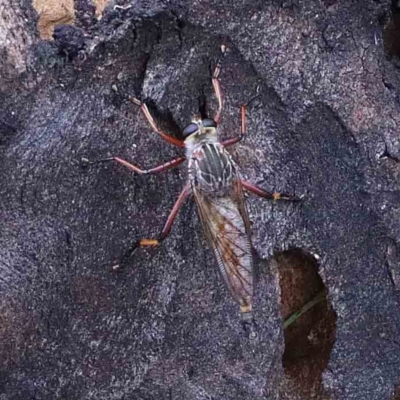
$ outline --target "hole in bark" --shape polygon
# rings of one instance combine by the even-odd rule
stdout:
[[[335,4],[336,4],[337,0],[324,0],[322,1],[326,8],[327,6],[327,8],[332,6]]]
[[[383,36],[385,49],[386,53],[390,56],[395,56],[400,57],[400,4],[399,0],[392,0],[392,15],[388,23],[383,32]]]
[[[285,323],[284,333],[285,343],[285,349],[282,361],[286,376],[297,395],[301,393],[302,399],[325,399],[322,384],[322,373],[327,366],[335,338],[336,316],[327,298],[327,292],[323,282],[318,273],[318,264],[315,258],[299,249],[293,249],[276,255],[280,278],[281,292],[281,313]]]

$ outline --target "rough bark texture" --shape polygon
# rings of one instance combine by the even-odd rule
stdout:
[[[0,61],[0,216],[0,399],[22,399],[310,399],[377,400],[391,399],[400,380],[400,222],[400,159],[399,110],[400,74],[395,61],[385,54],[383,30],[391,18],[390,1],[234,1],[137,1],[108,5],[98,23],[93,16],[93,6],[75,0],[77,27],[57,27],[54,42],[39,41],[36,29],[36,16],[29,1],[2,2],[0,28],[2,57]],[[260,337],[249,342],[240,327],[237,309],[216,272],[211,252],[206,249],[193,203],[189,201],[180,214],[170,237],[159,250],[139,250],[128,260],[128,267],[116,273],[110,268],[116,258],[139,237],[157,234],[186,178],[185,167],[155,176],[138,176],[117,165],[101,164],[85,169],[79,164],[82,157],[95,159],[116,155],[148,168],[181,154],[156,136],[127,97],[132,94],[147,100],[159,124],[176,135],[205,101],[208,111],[216,108],[209,73],[219,56],[222,42],[230,49],[223,61],[221,83],[225,97],[225,109],[220,131],[222,137],[231,137],[239,131],[238,107],[259,93],[248,109],[248,138],[234,150],[246,177],[264,187],[304,196],[301,204],[270,203],[249,197],[248,203],[254,230],[254,246],[259,256],[255,311]],[[270,263],[272,252],[292,248],[319,255],[319,271],[336,319],[329,332],[336,338],[320,380],[320,388],[308,392],[281,366],[285,343],[280,310],[279,260]]]

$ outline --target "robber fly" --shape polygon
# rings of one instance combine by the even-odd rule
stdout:
[[[223,105],[219,76],[221,66],[218,62],[211,79],[218,104],[218,109],[212,119],[195,117],[189,125],[185,127],[182,133],[184,140],[179,140],[169,135],[158,128],[146,104],[135,98],[130,99],[139,107],[154,131],[171,144],[185,149],[185,156],[179,157],[159,166],[145,170],[118,157],[113,157],[92,162],[85,161],[90,164],[102,161],[115,161],[139,174],[149,174],[168,170],[188,160],[188,180],[175,203],[159,236],[153,239],[143,239],[138,242],[138,246],[157,246],[167,237],[177,214],[189,195],[194,195],[206,239],[213,251],[221,274],[231,294],[239,305],[243,325],[250,338],[257,337],[252,312],[254,284],[252,249],[249,220],[244,199],[244,189],[267,199],[276,200],[281,199],[294,200],[293,197],[279,193],[269,193],[241,179],[238,167],[226,149],[242,140],[246,132],[246,103],[240,107],[241,125],[240,135],[221,142],[218,138],[217,127],[220,122]]]

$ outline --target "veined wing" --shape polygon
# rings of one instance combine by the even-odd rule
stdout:
[[[227,194],[220,196],[205,192],[196,187],[193,190],[206,238],[210,246],[213,250],[221,273],[231,293],[237,302],[240,304],[242,312],[251,312],[253,289],[253,263],[251,251],[250,230],[250,226],[245,206],[243,192],[240,181],[234,180],[230,190]]]

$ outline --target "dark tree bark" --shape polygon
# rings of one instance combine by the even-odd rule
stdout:
[[[36,16],[28,0],[3,3],[0,15],[1,58],[0,63],[0,209],[1,215],[0,238],[0,399],[308,399],[389,400],[400,382],[399,303],[400,277],[400,198],[399,73],[396,54],[385,54],[396,30],[383,31],[393,23],[390,2],[283,1],[137,1],[108,7],[97,23],[90,7],[76,1],[77,10],[89,14],[75,27],[57,27],[54,43],[40,41],[35,28]],[[139,176],[111,163],[83,168],[80,160],[119,156],[144,167],[155,166],[182,153],[155,135],[129,97],[133,95],[147,101],[159,124],[176,136],[201,107],[211,112],[216,106],[210,78],[222,44],[228,46],[220,79],[226,102],[220,135],[227,138],[239,133],[239,106],[259,94],[248,107],[248,137],[233,150],[247,178],[265,188],[302,196],[301,204],[273,203],[248,198],[259,273],[254,306],[259,335],[254,342],[245,337],[239,322],[238,309],[219,278],[211,252],[206,248],[193,202],[189,201],[180,213],[171,235],[159,249],[137,250],[119,272],[111,268],[117,258],[139,238],[158,233],[187,177],[185,167],[155,176]],[[322,367],[307,376],[282,366],[286,339],[280,314],[281,290],[279,283],[280,258],[271,258],[275,251],[282,257],[300,253],[316,265],[327,294],[325,321],[317,330],[332,342],[308,360]],[[305,335],[311,348],[315,337],[313,328]],[[298,290],[295,281],[289,292]]]

